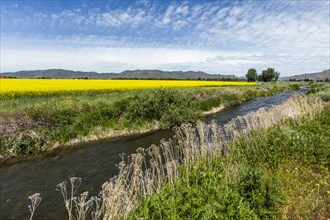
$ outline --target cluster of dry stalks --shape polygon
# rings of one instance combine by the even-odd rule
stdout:
[[[28,219],[32,220],[34,213],[36,209],[39,205],[42,199],[40,196],[40,193],[36,193],[32,195],[27,198],[31,201],[31,205],[28,206],[30,213],[30,218]]]
[[[28,154],[33,150],[39,151],[48,146],[46,141],[40,134],[38,130],[39,127],[43,126],[44,122],[41,120],[37,121],[33,121],[26,113],[17,113],[19,112],[12,113],[8,113],[2,112],[0,115],[0,143],[4,146],[4,150],[0,153],[0,159],[11,158],[23,153]],[[33,149],[30,147],[28,146],[33,146]]]
[[[193,163],[201,161],[210,160],[216,156],[227,154],[230,150],[231,143],[244,133],[254,129],[268,128],[281,121],[305,115],[312,117],[321,111],[323,107],[323,102],[316,97],[309,97],[302,95],[297,95],[286,102],[280,105],[267,109],[261,109],[256,112],[248,114],[244,116],[235,118],[223,126],[219,126],[214,122],[210,124],[199,122],[194,126],[185,124],[177,129],[175,141],[162,141],[161,146],[152,146],[147,149],[139,148],[136,153],[126,158],[122,154],[122,162],[118,164],[119,174],[103,184],[99,197],[93,197],[87,200],[87,193],[83,193],[78,197],[73,196],[80,183],[80,179],[76,178],[71,178],[71,193],[68,197],[66,183],[61,183],[58,186],[63,195],[64,199],[69,215],[69,219],[85,219],[89,211],[92,215],[92,219],[111,219],[124,218],[136,205],[140,200],[157,191],[163,183],[173,184],[176,178],[180,177],[179,166],[183,163]],[[187,170],[190,166],[185,166]]]

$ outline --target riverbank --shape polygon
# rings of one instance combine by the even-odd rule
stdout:
[[[230,147],[230,152],[224,157],[213,152],[209,155],[201,152],[197,158],[182,166],[178,171],[178,178],[164,184],[154,194],[140,199],[137,206],[128,215],[127,219],[179,219],[187,217],[193,219],[328,219],[330,215],[329,209],[330,159],[329,139],[330,123],[330,103],[328,102],[322,110],[322,105],[316,104],[299,116],[294,116],[297,112],[293,110],[291,120],[286,120],[270,128],[260,128],[249,132],[236,139]],[[286,112],[287,108],[281,108]]]
[[[100,139],[138,134],[149,132],[159,129],[167,129],[188,122],[192,123],[202,118],[205,113],[210,114],[220,110],[224,107],[238,104],[256,97],[276,94],[288,90],[296,89],[296,87],[286,83],[262,85],[243,87],[230,87],[182,89],[149,90],[125,92],[73,94],[29,97],[21,97],[11,100],[4,100],[1,105],[0,131],[1,157],[2,162],[11,158],[21,158],[27,155],[34,155],[60,148]]]
[[[237,219],[288,218],[297,218],[318,216],[322,218],[327,216],[326,208],[328,207],[327,193],[329,180],[329,155],[328,143],[330,120],[329,102],[326,106],[317,96],[309,96],[299,95],[281,104],[268,109],[262,109],[244,116],[235,118],[228,123],[220,127],[216,124],[206,124],[200,121],[195,125],[182,125],[176,132],[177,141],[171,142],[162,142],[160,146],[152,146],[148,149],[140,149],[129,157],[122,157],[123,161],[118,165],[119,173],[103,184],[100,196],[88,198],[83,195],[76,200],[68,198],[67,203],[75,207],[76,202],[84,198],[85,210],[89,209],[92,204],[99,204],[93,211],[106,219],[127,218],[135,219],[139,217],[149,219],[190,217],[194,219],[224,216]],[[71,177],[70,182],[74,185],[79,184],[81,179]],[[63,183],[57,186],[64,191],[67,186]],[[78,211],[74,209],[66,210],[74,215]]]

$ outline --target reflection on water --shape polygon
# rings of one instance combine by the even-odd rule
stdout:
[[[40,192],[42,197],[42,201],[35,214],[34,219],[67,219],[67,216],[60,192],[55,190],[57,184],[74,176],[82,178],[82,184],[79,190],[82,192],[87,190],[93,194],[97,194],[101,188],[102,184],[109,178],[115,175],[118,171],[116,165],[120,160],[119,154],[124,153],[128,155],[135,152],[138,147],[148,147],[153,144],[158,144],[162,138],[168,139],[172,137],[174,133],[173,131],[157,131],[152,133],[138,136],[112,139],[95,142],[86,144],[80,148],[76,148],[41,157],[19,162],[11,165],[5,165],[0,168],[0,204],[1,206],[0,219],[28,219],[29,214],[28,207],[29,203],[28,196],[36,192]],[[298,92],[303,92],[307,90],[303,89],[298,91],[285,92],[278,95],[266,97],[260,97],[246,102],[240,105],[230,107],[220,112],[206,118],[206,121],[216,120],[220,124],[224,124],[234,117],[243,115],[263,107],[268,107],[279,104]]]

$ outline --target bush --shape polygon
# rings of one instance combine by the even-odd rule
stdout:
[[[300,88],[301,87],[297,84],[291,84],[289,85],[292,91],[293,90],[299,90]]]
[[[325,93],[321,93],[320,96],[322,100],[326,102],[329,101],[330,101],[330,92],[323,92]]]
[[[325,87],[323,83],[311,83],[309,87],[311,89],[306,93],[309,94],[314,94],[319,92],[325,89]]]
[[[134,122],[142,121],[146,121],[150,122],[154,120],[160,121],[163,128],[167,128],[179,125],[184,122],[193,122],[197,120],[201,115],[196,111],[195,105],[196,99],[191,95],[185,92],[180,92],[176,90],[155,90],[143,95],[138,95],[134,96],[128,104],[125,110],[124,117],[128,120]]]
[[[223,102],[221,97],[213,97],[215,98],[210,98],[204,101],[203,101],[196,103],[196,107],[201,110],[203,111],[207,111],[215,107],[217,107]]]
[[[244,201],[248,203],[250,207],[257,216],[262,219],[268,219],[276,215],[275,208],[277,203],[281,201],[280,187],[280,183],[274,178],[265,178],[262,171],[258,168],[250,167],[242,168],[239,173],[238,180],[235,187],[238,190],[240,197],[244,199]]]
[[[224,169],[224,158],[219,158],[214,161],[191,165],[195,167],[188,173],[184,173],[180,179],[176,181],[174,187],[169,185],[164,185],[160,191],[155,195],[150,196],[143,200],[137,208],[130,214],[128,219],[229,219],[267,219],[276,217],[275,206],[280,200],[280,191],[279,182],[272,178],[265,178],[261,171],[256,168],[244,168],[239,171],[238,177],[231,179],[224,178],[226,175]],[[185,168],[183,166],[182,171],[184,172]]]

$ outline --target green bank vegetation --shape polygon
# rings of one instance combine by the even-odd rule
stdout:
[[[313,94],[318,93],[323,100],[326,101],[330,101],[330,83],[309,83],[311,90],[310,88],[309,94],[311,93]]]
[[[180,168],[181,176],[172,184],[165,184],[153,195],[141,200],[136,209],[130,213],[128,219],[329,219],[330,215],[330,111],[329,106],[315,117],[304,117],[298,120],[292,120],[281,123],[270,129],[255,130],[243,136],[233,143],[231,152],[225,157],[221,156],[215,157],[211,160],[201,160],[197,163],[186,164]],[[191,167],[187,173],[186,166]]]
[[[32,155],[47,151],[63,146],[97,139],[145,132],[157,129],[167,129],[188,122],[194,122],[203,117],[201,113],[221,105],[226,106],[238,104],[246,100],[261,96],[273,95],[288,90],[299,89],[298,84],[280,83],[272,84],[261,84],[253,86],[237,87],[215,87],[183,89],[165,89],[119,92],[86,92],[31,96],[24,96],[1,100],[0,107],[0,154],[2,159]]]

